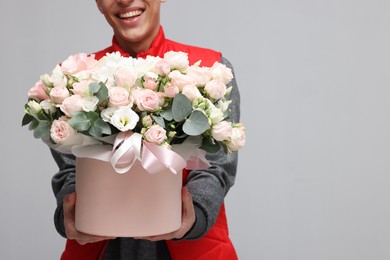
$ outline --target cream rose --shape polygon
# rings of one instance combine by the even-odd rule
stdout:
[[[226,93],[227,86],[220,80],[211,80],[211,81],[207,83],[204,89],[211,98],[216,99],[216,100],[222,98]]]
[[[171,79],[171,83],[175,86],[179,88],[180,92],[181,91],[183,90],[185,86],[196,86],[196,82],[190,77],[181,73],[180,71],[176,70],[175,70],[170,73],[169,73],[168,77]]]
[[[126,106],[130,104],[130,95],[129,93],[125,88],[121,87],[111,87],[108,92],[109,96],[109,106],[117,107],[122,106]]]
[[[212,74],[209,67],[202,67],[192,66],[188,68],[187,71],[186,75],[194,79],[196,83],[196,86],[201,87],[201,86],[205,86],[212,78]]]
[[[177,69],[181,71],[185,71],[188,67],[189,65],[188,54],[184,52],[179,52],[169,51],[164,54],[164,60],[168,62],[170,64],[170,68],[173,69]]]
[[[48,94],[46,93],[47,89],[46,85],[44,84],[42,80],[40,80],[35,83],[35,84],[28,92],[28,97],[35,100],[39,102],[39,101],[43,100],[48,99],[50,98]]]
[[[72,136],[74,136],[77,132],[67,121],[66,117],[61,117],[60,119],[54,120],[51,126],[50,133],[51,138],[55,143],[60,144],[64,143],[66,140]]]
[[[226,146],[229,152],[233,152],[238,150],[245,146],[246,141],[245,128],[241,123],[237,123],[239,124],[234,124],[232,130],[232,134],[230,140],[231,141],[226,142]]]
[[[232,134],[232,126],[231,122],[226,121],[222,121],[212,126],[212,136],[215,140],[220,141],[229,140]]]
[[[169,98],[174,98],[179,92],[179,88],[170,83],[167,83],[164,87],[164,91],[165,95]]]
[[[225,65],[221,63],[215,62],[213,66],[211,67],[212,75],[213,79],[217,79],[222,81],[225,85],[229,83],[233,78],[233,75],[232,70]]]
[[[62,104],[64,100],[70,96],[69,90],[66,87],[62,86],[57,86],[53,88],[52,89],[50,92],[50,96],[53,101],[57,104]]]
[[[73,113],[76,112],[83,111],[83,106],[82,97],[79,95],[76,94],[64,99],[60,107],[61,111],[65,113],[66,116],[70,118],[73,117]]]
[[[138,109],[140,109],[142,111],[154,111],[158,109],[159,107],[160,102],[160,98],[158,94],[152,90],[146,89],[142,91],[139,91],[136,98],[136,102]]]
[[[129,89],[134,86],[135,82],[136,82],[137,76],[134,72],[130,67],[121,67],[117,69],[114,76],[115,80],[115,84],[118,86],[123,87],[127,89]]]
[[[83,97],[88,96],[90,95],[89,86],[89,84],[93,81],[88,80],[84,80],[84,81],[79,82],[75,82],[73,85],[73,90],[71,91],[75,94],[77,94]]]
[[[153,143],[159,145],[161,144],[167,139],[166,132],[160,125],[153,125],[147,129],[144,135],[146,140],[151,143]]]

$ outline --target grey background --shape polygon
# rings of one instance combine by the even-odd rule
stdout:
[[[234,65],[242,97],[242,122],[247,126],[247,145],[240,153],[239,170],[236,184],[228,194],[226,203],[232,239],[241,259],[278,260],[374,260],[390,259],[390,159],[390,87],[390,35],[390,0],[264,0],[260,1],[204,0],[193,1],[169,0],[162,8],[162,22],[168,37],[182,42],[221,50]],[[50,184],[51,177],[57,170],[46,146],[39,140],[34,140],[30,131],[20,126],[26,94],[41,74],[46,73],[70,54],[96,51],[110,45],[112,33],[92,1],[75,1],[36,0],[32,1],[0,1],[1,55],[0,59],[1,87],[1,160],[2,168],[0,176],[0,259],[58,259],[65,241],[55,232],[52,219],[55,203]]]

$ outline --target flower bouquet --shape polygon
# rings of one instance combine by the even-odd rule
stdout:
[[[96,60],[94,56],[82,53],[70,56],[49,73],[43,75],[29,91],[22,125],[28,125],[35,138],[40,138],[52,148],[64,153],[73,153],[76,157],[76,190],[78,197],[76,208],[76,226],[82,231],[99,235],[131,236],[160,234],[172,231],[180,227],[181,209],[181,169],[196,169],[210,167],[205,157],[206,152],[216,152],[223,148],[226,153],[233,153],[245,145],[245,128],[240,122],[229,122],[229,105],[232,101],[227,99],[232,87],[227,87],[233,77],[232,70],[217,61],[212,67],[201,67],[199,62],[189,66],[187,53],[170,51],[161,57],[134,58],[123,57],[118,53],[106,54],[101,60]],[[167,205],[158,200],[167,191],[174,191],[166,200],[175,204],[176,210],[166,209]],[[146,207],[144,202],[140,202],[141,197],[148,197],[151,208],[135,216],[135,211]],[[100,204],[102,200],[115,205],[111,207],[90,209],[92,204]],[[108,222],[120,223],[121,227],[116,230],[111,225],[102,230],[94,231]],[[167,212],[166,219],[174,219],[172,224],[161,225],[161,212]],[[109,221],[109,215],[118,208],[125,211],[118,214],[116,219]],[[158,221],[154,227],[151,223],[152,217],[159,213]],[[123,204],[133,204],[133,209],[126,211]],[[112,183],[108,178],[107,171],[116,178]],[[150,226],[150,231],[140,230],[139,226]],[[91,216],[101,219],[95,223],[91,223]],[[130,225],[126,220],[134,218],[134,225]],[[129,197],[133,197],[133,202],[123,201]],[[123,225],[128,225],[128,230],[123,230]],[[127,190],[125,194],[118,191],[122,189]],[[138,190],[142,195],[136,194],[133,190]],[[99,180],[98,176],[107,176]],[[144,189],[148,185],[152,189]]]

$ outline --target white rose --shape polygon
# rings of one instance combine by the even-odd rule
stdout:
[[[232,70],[225,65],[221,63],[215,62],[213,66],[211,68],[213,79],[218,79],[225,83],[223,84],[227,84],[233,79],[233,75]]]
[[[171,51],[164,53],[164,60],[168,62],[170,65],[171,69],[177,69],[181,71],[186,71],[189,65],[188,54],[184,52],[180,52]]]
[[[213,80],[209,82],[208,82],[205,87],[205,90],[211,98],[217,100],[221,98],[226,94],[226,90],[227,88],[225,84],[220,80]]]
[[[232,134],[232,126],[231,122],[226,121],[222,121],[212,126],[212,136],[215,140],[220,141],[229,140]]]
[[[188,68],[187,71],[186,75],[193,79],[198,87],[205,86],[212,78],[212,74],[209,67],[202,67],[192,66]]]
[[[58,104],[62,104],[63,101],[70,96],[69,90],[64,86],[55,86],[50,92],[50,96],[53,101]]]
[[[229,152],[233,152],[238,150],[242,148],[245,144],[246,142],[245,127],[240,123],[233,125],[232,134],[230,140],[231,141],[226,142],[226,145]]]
[[[196,88],[196,84],[195,80],[188,76],[184,74],[183,74],[178,70],[173,70],[173,71],[169,73],[168,77],[171,79],[171,83],[175,86],[179,88],[180,92],[181,91],[183,90],[185,86],[195,86]]]

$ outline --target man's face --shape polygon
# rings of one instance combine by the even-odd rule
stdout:
[[[140,47],[146,45],[147,49],[158,32],[160,24],[160,8],[161,0],[95,0],[99,9],[113,29],[116,37],[120,45],[126,50],[126,48],[131,48],[135,51],[144,51],[146,47]]]

